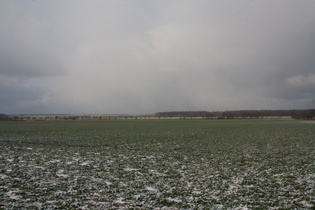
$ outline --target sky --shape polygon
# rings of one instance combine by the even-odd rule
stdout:
[[[315,1],[307,0],[266,0],[262,1],[256,0],[122,0],[0,0],[0,113],[13,114],[148,114],[164,111],[213,111],[259,109],[310,109],[315,107]]]

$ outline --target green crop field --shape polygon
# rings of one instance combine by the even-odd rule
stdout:
[[[315,122],[284,120],[261,120],[132,120],[66,121],[0,121],[0,209],[7,209],[117,209],[243,209],[313,209],[315,205],[314,183],[315,179]]]

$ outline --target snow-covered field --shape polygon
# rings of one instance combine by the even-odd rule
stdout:
[[[138,121],[127,121],[61,122],[0,122],[0,209],[7,209],[129,209],[227,209],[255,209],[259,208],[280,209],[313,209],[315,205],[314,187],[315,175],[314,161],[315,125],[289,120],[181,120],[148,120]]]

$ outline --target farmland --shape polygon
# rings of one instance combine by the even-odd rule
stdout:
[[[251,120],[109,120],[87,121],[0,121],[0,208],[7,209],[21,208],[34,209],[64,208],[83,209],[119,209],[123,208],[144,209],[201,209],[210,207],[214,209],[241,208],[282,208],[312,209],[315,205],[315,169],[314,165],[315,155],[315,123],[306,121],[253,119]]]

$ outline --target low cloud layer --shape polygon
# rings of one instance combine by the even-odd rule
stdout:
[[[5,0],[0,2],[0,112],[7,113],[127,113],[134,114],[164,111],[201,110],[210,111],[248,109],[301,109],[314,108],[315,90],[315,3],[311,1],[249,1],[235,2],[226,0],[214,1],[192,1],[188,0],[160,1],[146,1],[142,0],[130,1],[37,1]]]

